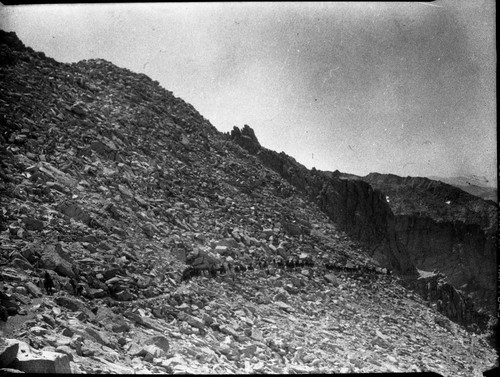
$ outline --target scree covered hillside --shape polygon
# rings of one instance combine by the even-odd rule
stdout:
[[[497,365],[497,355],[491,343],[492,324],[441,276],[428,299],[408,288],[402,281],[424,281],[394,229],[394,217],[382,194],[366,183],[307,170],[290,157],[262,148],[250,127],[237,128],[230,134],[222,134],[194,108],[145,75],[135,73],[104,60],[90,60],[64,65],[26,46],[12,33],[0,32],[0,267],[2,336],[0,340],[0,369],[39,373],[329,373],[434,372],[443,376],[478,376]],[[454,307],[462,315],[454,318],[445,309]]]

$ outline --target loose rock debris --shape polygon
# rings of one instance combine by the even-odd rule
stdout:
[[[287,183],[214,128],[195,109],[149,78],[99,59],[63,65],[23,45],[13,33],[1,32],[0,87],[1,162],[0,171],[0,264],[3,334],[0,343],[1,370],[61,373],[337,373],[433,371],[445,376],[477,376],[496,365],[496,354],[483,335],[474,334],[449,321],[420,298],[398,284],[398,277],[387,273],[312,204],[304,199]]]

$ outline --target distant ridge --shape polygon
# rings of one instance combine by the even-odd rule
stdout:
[[[498,188],[490,186],[495,183],[487,181],[483,178],[475,176],[467,177],[453,177],[447,178],[436,176],[431,176],[427,177],[420,177],[442,182],[460,189],[470,194],[485,200],[487,200],[498,204]],[[346,179],[363,179],[363,177],[348,173],[336,171],[334,172],[326,172],[324,173]],[[392,175],[391,173],[386,175]]]
[[[498,204],[498,189],[495,187],[490,186],[496,182],[489,182],[485,180],[475,176],[469,177],[455,177],[447,178],[436,176],[431,176],[428,178],[452,185],[465,191],[471,194],[479,197],[485,200],[491,200]],[[488,182],[491,185],[487,185]]]
[[[472,185],[482,187],[495,188],[497,182],[493,181],[490,181],[485,177],[478,176],[474,175],[469,176],[465,176],[447,177],[433,176],[427,177],[430,179],[453,182],[453,183],[458,185],[467,186]]]

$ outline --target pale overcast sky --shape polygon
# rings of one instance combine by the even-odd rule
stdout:
[[[496,183],[496,85],[495,4],[493,0],[438,0],[432,3],[403,2],[399,3],[337,3],[333,2],[283,3],[108,4],[42,5],[0,7],[0,27],[7,31],[14,31],[25,44],[61,62],[75,62],[83,59],[102,58],[133,71],[146,74],[179,97],[190,103],[220,131],[230,131],[233,126],[251,125],[263,146],[292,156],[307,167],[363,175],[374,172],[416,176],[479,176]]]

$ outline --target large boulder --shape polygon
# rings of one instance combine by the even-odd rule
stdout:
[[[325,280],[333,285],[333,286],[338,287],[339,285],[339,283],[337,277],[333,274],[326,274],[324,277]]]
[[[0,338],[0,367],[5,367],[14,361],[18,353],[19,345],[15,340],[10,339],[6,339]]]
[[[63,203],[57,207],[58,211],[67,216],[74,219],[75,221],[79,221],[88,226],[90,226],[91,222],[91,216],[87,212],[77,205],[73,204]]]
[[[16,341],[18,345],[18,351],[16,357],[9,365],[9,367],[20,370],[26,373],[35,373],[39,374],[44,373],[58,373],[56,374],[64,373],[68,374],[71,373],[70,360],[67,355],[55,352],[41,350],[41,351],[32,349],[27,343],[20,341]]]
[[[33,268],[33,267],[26,259],[17,257],[12,259],[11,265],[16,268],[23,270],[32,270]]]
[[[148,328],[158,331],[162,332],[163,330],[162,328],[155,323],[155,321],[147,317],[143,316],[138,313],[130,311],[126,311],[124,314],[125,317],[136,323]]]
[[[86,304],[78,299],[71,297],[63,296],[59,296],[55,298],[55,302],[59,305],[64,307],[74,312],[79,311],[83,313],[92,321],[95,317],[94,313],[89,309],[87,308]]]
[[[178,319],[186,322],[193,327],[201,329],[205,329],[205,322],[202,320],[196,317],[190,315],[182,311],[180,311],[177,317]]]
[[[95,323],[103,325],[107,330],[120,333],[125,332],[130,330],[130,326],[121,314],[116,314],[110,309],[106,307],[99,307],[94,322]]]
[[[161,349],[165,355],[168,351],[170,345],[168,340],[165,336],[159,335],[158,336],[154,336],[145,341],[146,346],[147,345],[153,345]]]
[[[125,288],[114,292],[114,296],[116,300],[121,301],[130,301],[134,299],[136,297],[131,293],[130,293],[128,289]]]
[[[26,282],[23,284],[32,297],[40,297],[43,295],[41,290],[38,286],[31,282]]]
[[[43,249],[41,258],[40,263],[40,267],[47,269],[52,270],[58,273],[59,275],[74,278],[76,277],[72,267],[72,261],[69,257],[65,255],[60,245],[46,245]]]
[[[221,261],[218,259],[211,253],[203,252],[205,251],[196,250],[188,255],[186,259],[186,263],[196,270],[201,271],[208,271],[213,273],[221,266]]]
[[[22,221],[25,226],[27,230],[38,231],[42,231],[44,227],[44,222],[40,220],[29,217],[25,217]]]

